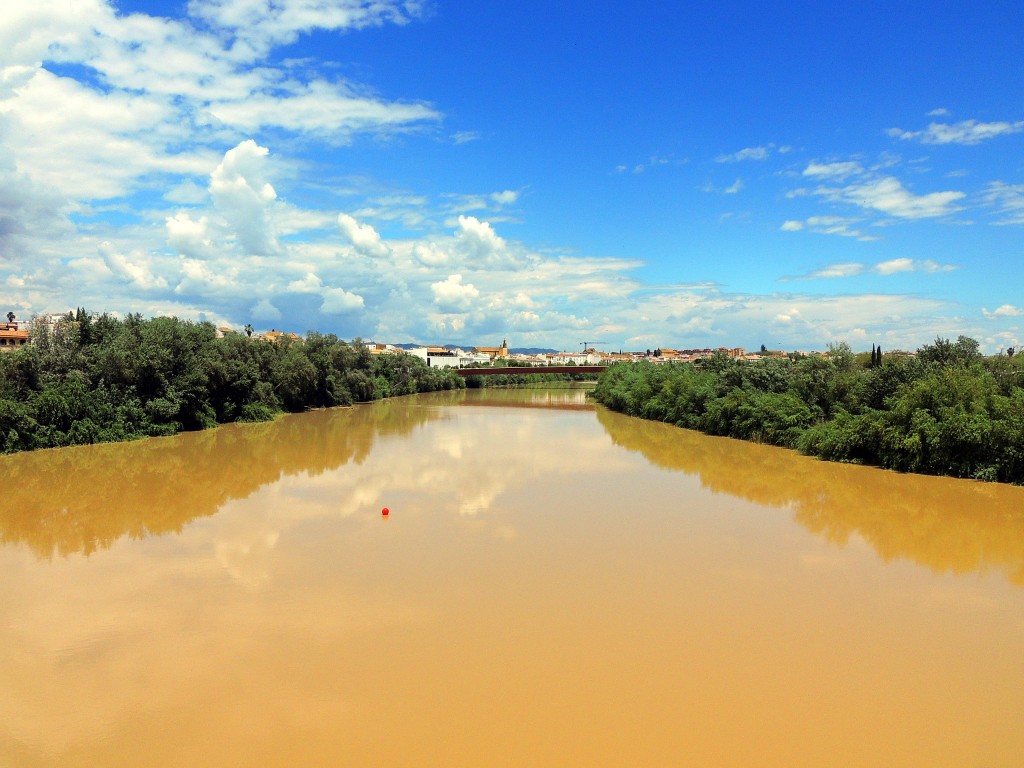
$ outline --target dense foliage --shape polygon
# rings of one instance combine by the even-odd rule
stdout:
[[[834,346],[828,355],[813,355],[797,360],[776,356],[756,362],[737,361],[720,353],[698,364],[623,364],[612,366],[601,375],[593,396],[611,409],[712,434],[757,441],[787,447],[830,460],[872,464],[903,471],[1024,484],[1024,360],[1019,356],[982,357],[974,340],[961,336],[955,343],[941,338],[912,355],[855,355],[846,344]]]
[[[223,422],[268,420],[277,412],[341,405],[387,397],[463,386],[454,372],[428,367],[413,355],[374,356],[360,343],[347,344],[331,334],[309,333],[304,343],[286,340],[272,343],[233,333],[219,340],[212,325],[162,317],[147,319],[132,314],[122,320],[107,316],[92,317],[80,310],[74,319],[33,335],[34,343],[0,356],[0,453],[77,444],[125,440],[207,428]]]
[[[594,381],[597,374],[589,373],[570,374],[564,373],[532,373],[530,374],[498,374],[486,376],[467,376],[466,381],[467,388],[474,389],[488,387],[526,386],[548,383],[579,381]],[[472,367],[483,368],[499,367],[504,368],[533,368],[537,365],[527,361],[503,359],[497,362],[476,365]],[[576,363],[569,362],[565,365],[572,368]]]

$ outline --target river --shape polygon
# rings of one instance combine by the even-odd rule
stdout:
[[[1024,742],[1024,489],[825,463],[780,449],[705,436],[595,408],[578,388],[434,393],[135,443],[60,449],[0,458],[0,766],[882,766],[1020,766]]]

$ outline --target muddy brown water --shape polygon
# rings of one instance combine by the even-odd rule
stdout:
[[[824,463],[779,449],[703,436],[593,408],[579,389],[444,392],[136,443],[55,450],[0,458],[0,766],[666,766],[1020,766],[1024,756],[1024,489]]]

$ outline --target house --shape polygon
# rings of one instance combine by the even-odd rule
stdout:
[[[72,326],[77,328],[77,321],[73,320],[70,312],[62,313],[47,313],[36,315],[31,322],[31,333],[38,340],[39,338],[48,337],[52,338],[60,329]]]
[[[407,353],[424,360],[429,367],[446,367],[450,368],[473,367],[489,363],[492,359],[485,354],[467,353],[460,348],[432,347],[421,347],[408,350]]]
[[[549,359],[551,365],[565,365],[569,364],[582,365],[591,364],[590,355],[586,353],[580,353],[564,351],[552,354]],[[598,359],[595,354],[595,363],[597,358]]]
[[[599,364],[608,364],[620,362],[633,362],[635,358],[631,353],[605,353],[600,355]]]
[[[294,333],[279,332],[273,329],[270,331],[265,333],[257,338],[274,343],[278,343],[284,340],[289,341],[300,342],[304,341],[301,337]]]
[[[459,353],[461,350],[450,349],[443,347],[433,346],[415,348],[408,351],[409,354],[421,358],[430,367],[442,367],[459,368]]]
[[[508,346],[506,340],[503,340],[501,347],[476,347],[471,351],[476,354],[487,355],[491,361],[508,358],[509,354]]]
[[[400,353],[400,349],[390,344],[383,344],[368,342],[362,345],[369,351],[371,355],[394,355]]]
[[[5,323],[0,323],[0,352],[7,352],[23,346],[29,343],[30,338],[30,334],[28,330],[20,329],[18,322],[7,322]]]

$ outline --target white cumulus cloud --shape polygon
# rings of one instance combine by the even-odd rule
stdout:
[[[429,267],[441,266],[450,262],[450,255],[445,249],[435,244],[427,242],[419,242],[414,245],[413,252],[415,259],[420,263]]]
[[[32,242],[55,239],[73,230],[63,211],[65,200],[53,190],[42,189],[26,175],[16,170],[13,156],[5,157],[0,153],[0,261],[22,259],[30,254]]]
[[[236,293],[237,286],[235,282],[238,270],[212,266],[209,262],[194,259],[184,258],[180,265],[182,278],[175,288],[175,293],[200,295],[209,298],[216,295],[228,295]]]
[[[281,250],[273,232],[267,212],[268,207],[276,200],[277,195],[272,185],[264,179],[264,162],[269,150],[248,139],[226,152],[222,161],[211,175],[209,188],[215,207],[231,226],[241,247],[248,254],[264,256],[274,255]]]
[[[363,309],[364,305],[363,297],[340,288],[328,288],[323,291],[323,301],[319,310],[325,314],[342,314],[357,311]]]
[[[987,317],[1016,317],[1024,315],[1024,309],[1010,304],[1003,304],[993,311],[988,311],[987,309],[983,309],[983,314]]]
[[[371,225],[358,223],[351,215],[341,213],[338,217],[338,224],[342,234],[353,246],[357,251],[370,256],[386,256],[389,252],[387,246],[383,243],[379,234]]]
[[[914,271],[914,261],[909,258],[895,258],[897,259],[888,260],[880,263],[875,266],[875,271],[884,275],[894,274],[900,272],[907,272]]]
[[[205,258],[211,255],[212,246],[207,217],[203,216],[198,220],[193,220],[187,212],[180,212],[165,219],[168,243],[180,253],[194,259]]]
[[[169,287],[166,279],[153,273],[146,261],[145,255],[138,253],[133,253],[132,259],[117,251],[111,243],[105,242],[100,245],[99,250],[105,264],[110,271],[122,279],[128,281],[138,288],[145,291]]]
[[[462,312],[470,308],[472,302],[480,296],[480,292],[474,285],[462,282],[462,274],[453,274],[443,281],[436,282],[431,285],[434,301],[443,311]]]
[[[510,252],[507,243],[497,234],[489,223],[481,221],[475,217],[459,215],[456,233],[456,238],[463,252],[467,257],[471,266],[479,267],[490,266],[494,267],[511,266],[514,262],[514,258]]]
[[[262,298],[250,308],[250,314],[254,320],[263,321],[273,321],[280,320],[282,315],[279,309],[266,298]]]
[[[322,286],[322,282],[318,276],[311,272],[307,272],[303,277],[290,282],[287,287],[288,292],[301,293],[320,293]]]

